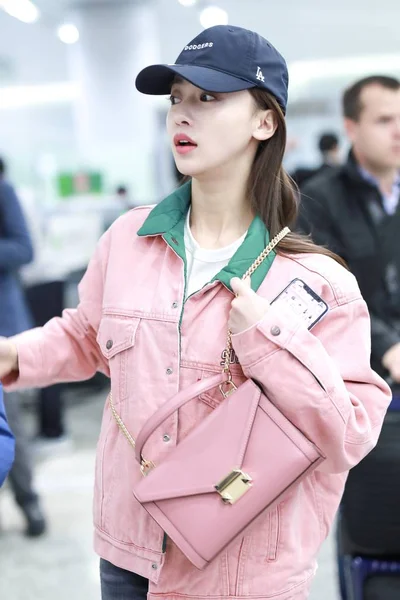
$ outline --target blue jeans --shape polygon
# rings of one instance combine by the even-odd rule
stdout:
[[[148,589],[148,580],[139,575],[115,566],[103,559],[100,560],[101,600],[146,600]]]

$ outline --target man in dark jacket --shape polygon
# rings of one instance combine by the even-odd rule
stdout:
[[[314,241],[329,248],[344,258],[357,279],[371,316],[372,350],[371,359],[373,368],[386,378],[394,386],[400,383],[400,98],[400,80],[383,76],[374,76],[358,81],[345,92],[343,99],[345,127],[352,146],[347,162],[342,167],[323,173],[308,181],[302,189],[299,223],[299,228],[306,233],[311,233]],[[390,478],[391,468],[398,472],[397,447],[390,442],[392,455],[388,454],[388,440],[397,439],[397,429],[386,425],[377,448],[357,467],[350,472],[343,499],[338,531],[338,556],[340,585],[342,600],[347,599],[342,554],[373,554],[377,547],[387,552],[387,543],[380,540],[394,530],[393,515],[397,514],[398,500],[397,487]],[[378,524],[380,515],[386,525]],[[398,597],[398,586],[393,597]]]
[[[343,166],[317,176],[306,183],[302,189],[299,226],[303,232],[312,234],[313,240],[319,244],[327,246],[345,259],[358,281],[362,293],[368,305],[372,322],[372,363],[374,368],[391,381],[400,384],[400,143],[400,80],[383,76],[373,76],[359,81],[344,93],[343,104],[346,130],[352,146],[347,162]]]
[[[12,432],[11,432],[7,422],[3,401],[3,393],[1,383],[0,385],[0,488],[3,483],[12,465],[14,457],[14,438]]]
[[[18,279],[18,270],[21,266],[30,262],[33,257],[32,245],[23,214],[15,192],[11,185],[4,180],[4,163],[0,158],[0,336],[8,337],[20,333],[29,328],[31,324],[23,292]],[[22,423],[17,393],[6,393],[3,397],[10,426],[15,436],[16,443],[15,450],[15,460],[9,478],[16,502],[21,509],[27,521],[26,533],[30,536],[39,536],[45,531],[45,520],[40,507],[38,495],[33,489],[32,480],[31,452],[26,434]]]

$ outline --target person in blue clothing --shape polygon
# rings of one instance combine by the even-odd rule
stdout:
[[[3,393],[1,383],[0,386],[0,488],[3,483],[12,465],[14,458],[14,437],[9,427],[6,417],[3,399]]]
[[[4,178],[5,170],[4,162],[0,158],[0,336],[8,337],[19,333],[31,327],[30,315],[25,302],[24,293],[18,278],[18,271],[21,266],[30,262],[33,257],[32,244],[20,204],[13,188]],[[15,438],[15,457],[14,464],[10,472],[9,479],[16,503],[22,511],[27,523],[26,532],[28,536],[38,536],[44,533],[46,526],[45,519],[39,501],[38,495],[34,489],[32,479],[31,451],[29,442],[23,426],[17,393],[4,393],[4,402],[9,424]]]

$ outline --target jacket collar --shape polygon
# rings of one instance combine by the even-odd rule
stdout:
[[[377,190],[377,185],[373,182],[364,177],[361,171],[358,163],[352,150],[350,150],[347,160],[342,167],[342,172],[352,181],[359,186],[362,186],[371,189]]]
[[[182,260],[186,267],[186,258],[184,240],[184,223],[191,201],[191,181],[179,188],[157,205],[150,213],[138,232],[138,236],[154,236],[161,235],[167,243]],[[269,232],[260,218],[256,216],[252,221],[245,239],[226,267],[215,276],[212,281],[220,280],[231,292],[230,281],[232,277],[242,277],[255,260],[268,244],[270,240]],[[276,254],[273,250],[257,269],[251,279],[252,289],[257,292],[275,258]]]

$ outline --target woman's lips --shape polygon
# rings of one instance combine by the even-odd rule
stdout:
[[[187,154],[193,151],[198,147],[194,145],[186,144],[188,145],[178,145],[175,147],[177,152],[177,153],[182,155]]]
[[[183,155],[189,153],[197,148],[197,144],[190,137],[185,134],[176,134],[174,137],[174,143],[177,153]]]

